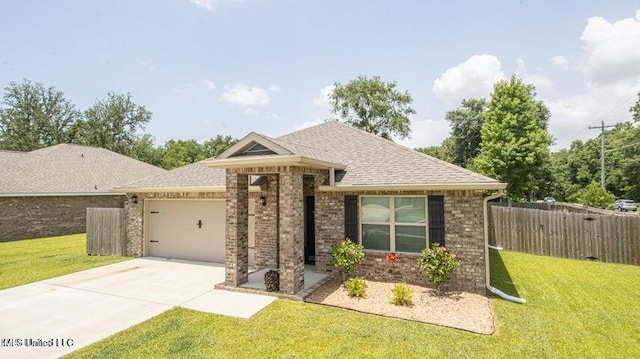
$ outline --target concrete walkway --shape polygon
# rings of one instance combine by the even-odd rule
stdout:
[[[88,270],[0,291],[0,358],[55,358],[71,352],[135,325],[176,306],[212,313],[244,318],[249,318],[274,301],[274,297],[253,294],[229,292],[214,289],[215,284],[224,282],[224,267],[219,264],[146,257]]]

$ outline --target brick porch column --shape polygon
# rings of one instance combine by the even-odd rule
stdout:
[[[227,285],[238,286],[248,281],[248,175],[244,174],[232,173],[227,169],[226,178],[226,230],[225,253],[225,280]]]
[[[279,232],[280,236],[279,255],[280,283],[280,292],[293,295],[304,288],[304,208],[303,185],[303,174],[294,168],[290,168],[280,173],[279,190],[279,207],[280,215]]]

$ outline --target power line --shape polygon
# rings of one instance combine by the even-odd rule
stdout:
[[[605,120],[610,116],[621,109],[621,107],[628,105],[636,96],[636,94],[634,94],[629,97],[620,103],[604,114],[600,116],[586,127],[581,130],[575,135],[569,139],[564,141],[560,147],[565,147],[565,145],[569,144],[578,137],[585,133],[590,129],[592,125]]]
[[[589,126],[589,129],[600,129],[601,131],[601,185],[604,190],[605,188],[605,128],[611,128],[616,126],[614,125],[606,125],[605,127],[604,121],[601,121],[601,125],[599,126],[594,126],[596,127]]]

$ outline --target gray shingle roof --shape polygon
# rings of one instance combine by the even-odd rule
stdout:
[[[15,194],[42,194],[109,193],[110,189],[147,177],[165,173],[165,170],[102,148],[65,144],[61,144],[25,153],[21,152],[0,151],[0,195]]]
[[[336,121],[331,121],[282,136],[277,138],[278,144],[298,154],[331,162],[347,165],[346,171],[337,174],[336,181],[340,184],[356,185],[415,184],[448,183],[500,183],[496,180],[476,173],[449,163],[418,152],[377,136]]]
[[[276,138],[262,137],[284,148],[293,154],[327,162],[345,165],[347,169],[336,172],[336,183],[342,185],[412,185],[445,184],[498,184],[496,180],[426,155],[345,124],[334,121],[324,123]],[[225,186],[225,169],[207,167],[202,163],[195,163],[172,171],[129,184],[118,189],[134,189],[220,187]],[[253,157],[253,159],[272,159],[278,155]]]
[[[200,162],[196,162],[161,174],[143,179],[120,187],[118,190],[127,189],[177,188],[221,187],[225,187],[225,181],[226,171],[223,169],[206,167]]]

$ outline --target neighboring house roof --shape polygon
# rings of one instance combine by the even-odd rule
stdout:
[[[255,165],[301,165],[335,170],[335,186],[323,186],[322,190],[375,189],[387,189],[391,187],[411,189],[429,188],[434,189],[501,189],[507,187],[504,183],[421,153],[377,136],[336,121],[324,123],[279,137],[273,138],[255,133],[249,134],[215,158],[176,169],[170,172],[136,182],[116,189],[119,192],[154,191],[175,189],[184,190],[196,190],[204,188],[214,191],[224,191],[225,181],[225,168]]]
[[[0,196],[25,195],[36,195],[111,194],[110,189],[142,178],[168,172],[165,170],[108,150],[100,148],[67,144],[61,144],[29,152],[0,151]]]

